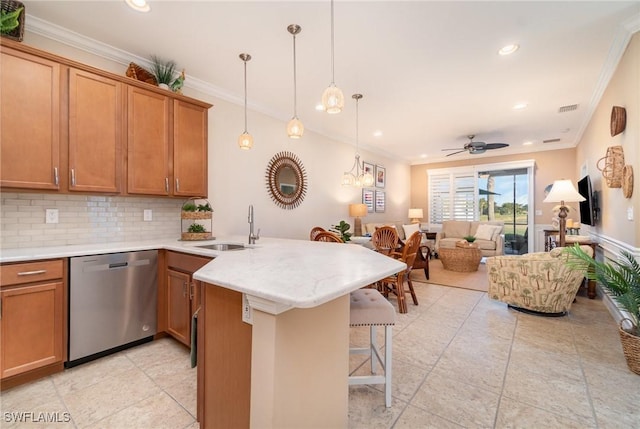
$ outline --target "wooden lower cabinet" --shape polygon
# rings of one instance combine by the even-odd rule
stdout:
[[[0,358],[0,375],[3,389],[28,381],[40,375],[44,375],[62,370],[65,357],[66,332],[65,280],[65,264],[63,260],[55,260],[18,264],[2,265],[1,270],[2,282],[0,292],[0,303],[1,307],[0,322],[1,347]]]
[[[198,315],[197,386],[197,416],[201,429],[222,428],[250,428],[252,326],[242,321],[243,298],[242,293],[213,285],[202,283],[201,300],[201,308]]]
[[[193,273],[211,261],[211,258],[203,257],[165,250],[164,258],[166,263],[158,265],[165,271],[161,277],[165,280],[160,286],[159,295],[164,302],[159,303],[159,331],[164,331],[188,347],[191,347],[191,331],[192,317],[200,305],[199,282],[193,279]]]

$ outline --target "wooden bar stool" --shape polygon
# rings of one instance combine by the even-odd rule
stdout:
[[[365,326],[370,326],[370,343],[368,347],[359,348],[359,347],[350,348],[350,354],[369,354],[371,363],[371,375],[361,376],[349,375],[349,385],[376,384],[385,384],[385,406],[390,407],[392,402],[391,393],[392,365],[392,328],[395,323],[395,309],[381,293],[374,289],[360,289],[350,293],[350,327]],[[377,345],[376,326],[385,326],[384,360],[382,359],[381,352]],[[384,371],[384,375],[376,375],[378,363]]]

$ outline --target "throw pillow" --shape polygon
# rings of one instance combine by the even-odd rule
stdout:
[[[415,232],[419,231],[421,226],[417,223],[413,224],[405,225],[404,224],[402,225],[404,232],[406,238],[408,238]]]
[[[475,238],[479,240],[484,240],[491,241],[494,234],[495,227],[491,225],[486,224],[482,224],[480,225],[479,225],[476,231]]]
[[[502,231],[503,227],[500,225],[496,225],[492,227],[494,231],[493,234],[491,241],[495,241]]]

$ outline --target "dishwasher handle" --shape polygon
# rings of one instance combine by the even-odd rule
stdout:
[[[123,268],[128,266],[128,262],[121,262],[117,263],[110,263],[109,265],[109,269],[119,268]]]

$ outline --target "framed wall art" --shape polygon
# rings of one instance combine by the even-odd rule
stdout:
[[[364,173],[368,173],[372,175],[375,179],[375,171],[374,164],[365,162],[363,162],[363,171]]]
[[[375,193],[375,212],[377,213],[381,213],[385,212],[385,191],[376,190]]]
[[[385,187],[386,179],[386,170],[383,166],[377,165],[375,167],[375,186],[380,188],[384,188]]]
[[[363,189],[362,192],[362,203],[366,205],[367,207],[367,212],[369,213],[373,213],[374,211],[374,192],[373,190]]]

